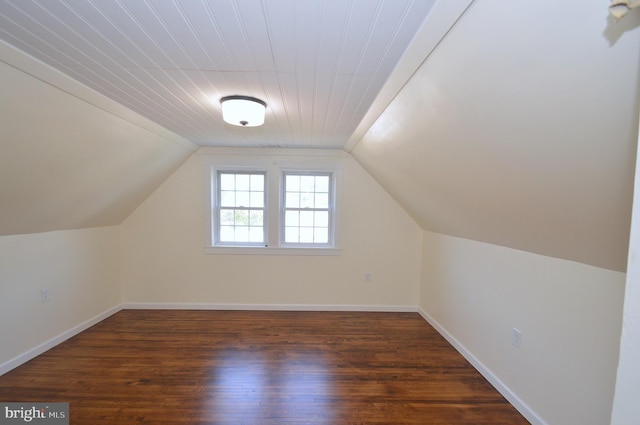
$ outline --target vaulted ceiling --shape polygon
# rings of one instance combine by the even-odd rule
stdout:
[[[4,40],[103,94],[199,145],[219,146],[226,145],[342,148],[355,129],[432,7],[435,0],[323,0],[302,1],[220,0],[144,1],[90,0],[62,1],[40,0],[1,0],[0,5],[0,35]],[[251,130],[235,128],[224,123],[220,115],[220,98],[229,95],[245,95],[260,98],[268,104],[265,126]]]
[[[625,270],[638,127],[640,11],[635,9],[615,24],[600,0],[551,2],[505,2],[497,0],[145,0],[0,0],[0,139],[0,235],[118,224],[199,146],[263,146],[337,148],[348,150],[425,229],[617,270]],[[265,126],[249,129],[230,126],[221,120],[219,98],[234,94],[257,96],[268,103]]]
[[[600,1],[510,2],[475,0],[351,152],[424,228],[447,234],[624,271],[626,266],[640,102],[640,10],[636,9],[616,24]]]

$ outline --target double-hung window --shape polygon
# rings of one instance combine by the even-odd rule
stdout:
[[[214,228],[215,243],[219,245],[264,246],[266,241],[266,172],[249,172],[217,171],[217,189],[214,216],[215,230]]]
[[[342,153],[325,154],[313,156],[305,152],[298,155],[286,154],[275,156],[261,156],[250,150],[246,157],[212,158],[205,161],[209,174],[209,197],[211,208],[207,226],[206,253],[237,254],[302,255],[339,255],[339,228],[339,195]]]
[[[281,224],[283,245],[292,246],[298,245],[313,246],[332,246],[332,230],[333,196],[332,173],[326,172],[283,172],[283,193],[281,211],[282,215]]]

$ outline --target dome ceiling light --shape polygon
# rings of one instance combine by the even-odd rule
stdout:
[[[265,102],[257,98],[246,96],[234,95],[224,97],[220,99],[222,110],[222,116],[224,121],[235,126],[250,127],[260,126],[264,123],[266,106]]]

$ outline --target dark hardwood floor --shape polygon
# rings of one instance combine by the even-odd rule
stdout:
[[[0,401],[21,401],[70,402],[70,423],[75,425],[126,424],[144,423],[153,424],[423,424],[516,425],[529,423],[417,313],[313,312],[124,310],[16,369],[0,377]]]

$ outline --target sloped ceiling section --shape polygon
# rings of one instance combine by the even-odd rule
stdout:
[[[0,129],[0,235],[44,232],[55,230],[104,226],[119,224],[128,215],[195,150],[197,146],[104,97],[8,45],[0,42]]]
[[[202,146],[274,146],[304,148],[341,148],[354,130],[434,4],[436,0],[160,0],[100,1],[0,0],[0,38],[114,100]],[[264,126],[248,129],[234,127],[222,122],[219,99],[229,95],[247,95],[263,99],[268,104]]]
[[[414,217],[424,229],[621,271],[625,271],[631,210],[634,163],[638,126],[640,15],[634,11],[617,24],[607,15],[607,5],[599,1],[523,2],[476,0],[351,151],[355,157]]]

